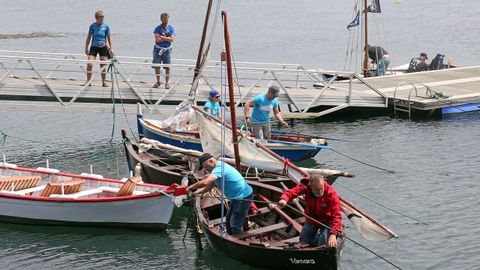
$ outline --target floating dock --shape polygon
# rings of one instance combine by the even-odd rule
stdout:
[[[309,70],[294,64],[255,63],[237,62],[235,96],[237,107],[255,95],[265,92],[269,84],[275,83],[281,87],[279,99],[283,113],[289,118],[317,118],[349,108],[363,109],[390,108],[394,112],[410,116],[416,112],[439,115],[480,110],[480,66],[405,74],[399,74],[380,77],[363,78],[357,73],[322,70]],[[84,55],[11,51],[0,51],[0,105],[2,109],[21,110],[64,111],[87,111],[110,112],[114,109],[135,113],[135,103],[144,104],[144,110],[154,113],[161,111],[164,104],[173,105],[178,104],[186,98],[192,86],[192,77],[195,64],[193,60],[183,59],[174,59],[174,64],[170,65],[172,76],[170,89],[161,88],[152,88],[154,77],[151,59],[138,57],[117,57],[115,62],[94,62],[94,81],[86,85],[86,66],[88,62]],[[210,61],[202,71],[196,101],[204,102],[211,88],[220,89],[226,80],[221,75],[222,62]],[[101,87],[99,64],[103,64],[109,81],[109,87]]]

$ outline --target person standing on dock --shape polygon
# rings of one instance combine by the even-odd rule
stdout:
[[[428,64],[427,66],[426,60],[428,60],[428,57],[426,53],[420,53],[420,57],[416,58],[412,58],[411,60],[408,68],[407,73],[411,73],[415,72],[426,71],[428,68]]]
[[[306,216],[306,220],[301,231],[299,241],[303,244],[307,244],[311,246],[318,246],[326,244],[329,247],[335,247],[337,244],[337,235],[342,231],[342,220],[340,202],[339,198],[334,188],[325,181],[321,175],[315,173],[310,180],[304,179],[293,188],[286,191],[282,194],[278,203],[281,206],[286,206],[288,202],[301,195],[304,195],[306,206],[305,212]],[[329,227],[323,226],[315,221],[319,222]]]
[[[97,55],[100,55],[100,60],[105,61],[111,58],[113,53],[112,38],[111,39],[110,29],[108,25],[104,23],[104,13],[100,10],[95,13],[95,17],[96,21],[90,25],[88,35],[86,39],[85,46],[85,53],[88,57],[88,61],[94,61]],[[87,80],[86,84],[91,85],[93,65],[92,63],[87,63]],[[101,72],[102,84],[103,87],[109,87],[106,83],[106,69],[105,64],[101,64],[100,67],[105,69]]]
[[[161,24],[157,26],[154,30],[154,37],[155,43],[153,51],[153,59],[152,63],[157,64],[171,64],[172,44],[175,40],[176,33],[172,25],[169,25],[169,13],[162,13],[160,16]],[[170,88],[169,80],[170,80],[170,67],[164,67],[165,71],[165,90]],[[157,88],[161,86],[160,77],[160,67],[155,67],[156,81],[152,88]]]
[[[219,92],[215,89],[212,89],[209,94],[209,97],[204,106],[204,111],[208,114],[219,119],[221,119],[220,102],[220,96]]]
[[[368,45],[368,53],[369,57],[376,66],[375,76],[384,76],[386,71],[387,70],[390,63],[389,56],[388,52],[386,50],[379,46],[372,46]]]
[[[243,228],[253,197],[253,189],[236,169],[228,164],[218,160],[208,153],[204,153],[199,157],[200,169],[204,169],[210,173],[208,177],[188,187],[186,192],[194,191],[195,195],[203,194],[208,192],[215,186],[224,189],[224,193],[229,202],[229,209],[226,216],[226,227],[228,235],[236,235],[243,232]],[[224,178],[222,181],[222,165]],[[222,187],[222,182],[225,185]]]
[[[270,119],[270,113],[273,108],[274,115],[277,119],[282,127],[288,127],[288,123],[284,121],[281,114],[279,110],[279,104],[277,98],[279,94],[279,88],[275,85],[271,85],[266,94],[261,94],[256,96],[244,104],[244,113],[246,121],[247,126],[252,126],[253,132],[257,138],[264,139],[270,139],[271,130]],[[253,105],[253,110],[250,121],[250,109]]]

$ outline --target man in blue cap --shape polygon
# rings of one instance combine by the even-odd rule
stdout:
[[[204,106],[204,111],[206,112],[210,115],[219,119],[221,119],[220,102],[220,95],[218,91],[214,89],[212,89],[209,94],[209,98],[206,102]]]
[[[282,127],[288,127],[288,123],[284,121],[279,110],[279,104],[277,98],[279,94],[279,88],[275,85],[271,85],[268,90],[267,93],[258,95],[253,98],[249,101],[245,103],[244,109],[244,113],[247,125],[252,126],[253,132],[257,138],[264,139],[270,139],[271,128],[270,123],[270,112],[273,110],[275,116],[279,122]],[[250,118],[250,114],[249,110],[253,105],[253,111],[251,115],[251,121]]]
[[[226,227],[228,235],[234,235],[239,234],[243,231],[243,227],[253,198],[253,189],[236,169],[228,164],[218,160],[208,153],[204,153],[199,159],[200,169],[203,169],[210,173],[208,177],[188,187],[186,192],[194,191],[195,196],[209,192],[214,186],[218,186],[219,188],[224,190],[224,194],[229,201],[229,209],[226,216]],[[223,167],[223,175],[224,179],[222,181],[222,165]]]

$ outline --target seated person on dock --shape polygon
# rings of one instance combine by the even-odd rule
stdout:
[[[284,206],[290,201],[299,196],[304,195],[306,206],[305,212],[306,216],[306,221],[300,234],[300,242],[312,246],[317,246],[325,244],[329,247],[335,247],[337,244],[337,234],[341,232],[342,228],[342,221],[340,203],[339,197],[333,187],[326,182],[320,174],[314,174],[310,180],[304,179],[295,187],[284,192],[280,198],[279,205]],[[322,226],[321,223],[329,227]],[[318,221],[316,223],[312,218]]]
[[[279,88],[275,85],[271,85],[268,90],[267,93],[258,95],[253,98],[245,103],[244,109],[244,113],[246,121],[247,126],[251,125],[254,133],[257,138],[264,139],[270,139],[271,130],[270,119],[270,112],[273,108],[274,115],[280,123],[282,127],[288,127],[288,123],[284,121],[281,114],[279,110],[279,104],[277,98],[279,94]],[[253,105],[253,110],[250,121],[250,109]]]
[[[374,64],[376,64],[376,69],[375,76],[384,76],[387,69],[390,63],[389,56],[388,52],[386,50],[379,46],[372,46],[368,45],[368,55]]]
[[[428,57],[426,53],[421,53],[419,58],[412,58],[409,65],[407,72],[408,73],[418,72],[422,71],[426,71],[428,68],[428,66],[426,62],[424,61],[428,60]]]
[[[194,190],[194,194],[203,194],[211,190],[215,185],[221,189],[222,189],[222,164],[224,167],[224,189],[226,198],[229,199],[229,209],[226,216],[226,227],[228,235],[236,235],[242,233],[244,224],[249,211],[253,196],[253,191],[250,185],[245,180],[241,174],[233,167],[228,164],[221,161],[217,161],[210,153],[204,153],[199,159],[200,169],[204,169],[211,174],[206,178],[188,187],[187,192]]]
[[[212,89],[209,94],[209,97],[204,106],[204,111],[206,112],[210,115],[219,119],[221,119],[220,102],[220,95],[218,91],[214,89]]]

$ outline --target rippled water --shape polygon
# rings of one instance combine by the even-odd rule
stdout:
[[[338,192],[383,222],[399,235],[398,241],[375,243],[364,240],[353,229],[349,229],[350,236],[406,269],[480,269],[480,237],[479,204],[480,156],[480,114],[469,114],[430,121],[416,121],[378,117],[368,119],[297,122],[289,130],[308,133],[319,133],[330,138],[344,138],[355,142],[329,141],[339,152],[396,172],[391,174],[368,167],[331,152],[322,150],[314,160],[305,161],[302,165],[334,168],[355,172],[355,179],[339,179],[335,186]],[[177,210],[170,226],[164,234],[123,230],[59,227],[43,227],[0,224],[0,269],[112,269],[173,269],[250,269],[247,265],[236,262],[213,250],[203,241],[204,251],[198,251],[190,228],[184,243],[182,239],[188,222],[189,208],[182,208]],[[0,49],[73,52],[82,52],[84,35],[96,9],[105,9],[119,54],[145,56],[151,53],[150,34],[158,20],[158,13],[167,9],[179,33],[175,53],[178,58],[194,58],[206,4],[199,1],[104,1],[100,3],[92,1],[0,1],[2,22],[0,26],[0,33],[9,35],[35,32],[60,33],[61,37],[0,40]],[[316,68],[342,68],[347,38],[345,26],[350,20],[352,1],[242,1],[225,3],[225,7],[230,13],[232,37],[238,61],[266,61],[299,63]],[[47,157],[53,167],[76,173],[87,172],[91,163],[96,173],[114,177],[127,175],[126,161],[115,149],[120,139],[119,129],[129,129],[124,115],[117,114],[113,143],[109,143],[113,116],[109,114],[13,112],[0,109],[0,129],[10,135],[0,149],[10,162],[29,167],[43,166]],[[392,65],[402,64],[422,50],[431,54],[442,51],[454,57],[458,65],[471,65],[480,63],[480,52],[477,48],[478,31],[475,14],[480,10],[480,3],[441,0],[417,2],[404,0],[399,7],[392,1],[383,1],[384,40],[392,57]],[[392,269],[388,265],[352,243],[347,243],[340,264],[341,269]],[[384,209],[354,193],[345,187],[428,223],[424,225]],[[134,123],[134,115],[128,115],[129,123]],[[424,17],[419,21],[421,11]]]

